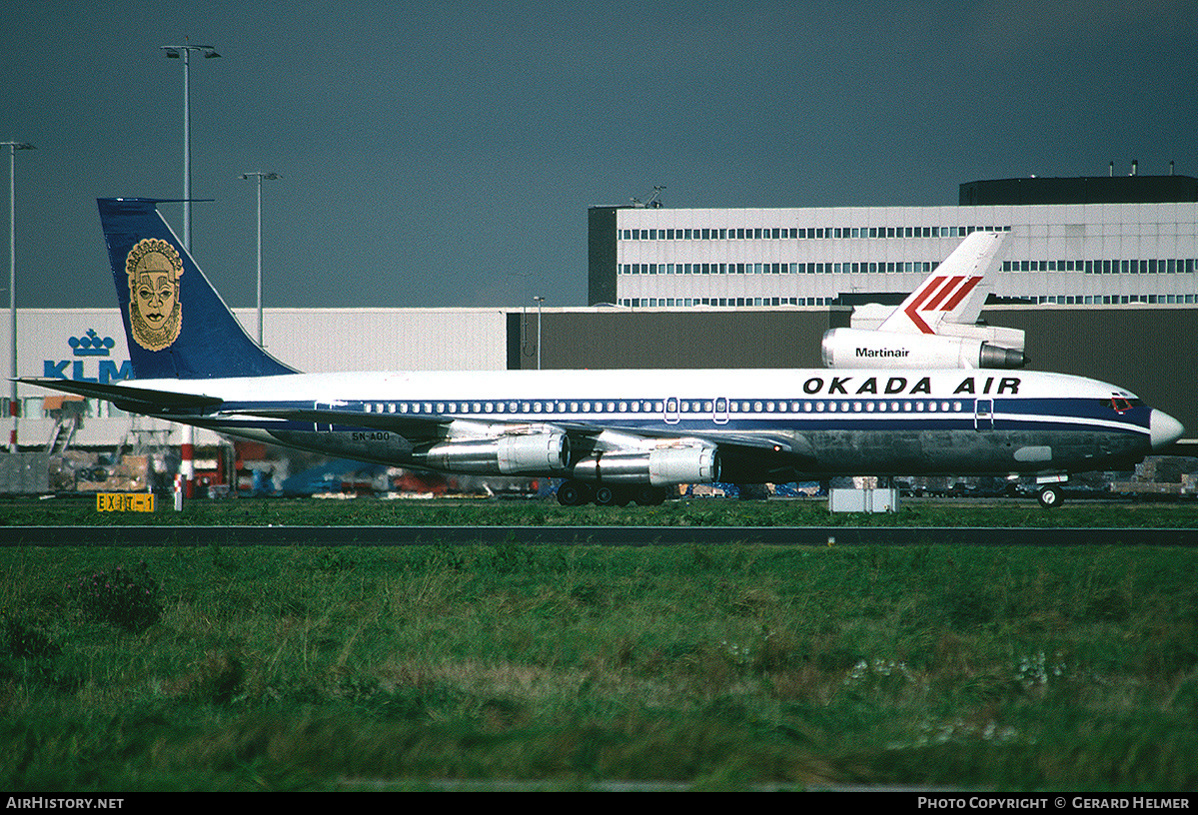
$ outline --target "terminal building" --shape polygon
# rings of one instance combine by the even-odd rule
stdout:
[[[821,367],[820,340],[827,329],[848,324],[853,307],[866,302],[899,303],[973,230],[998,230],[1009,234],[982,320],[1026,331],[1029,368],[1081,375],[1118,384],[1174,416],[1187,427],[1186,452],[1198,434],[1198,180],[1173,175],[979,181],[960,185],[958,206],[776,209],[681,209],[595,206],[588,211],[589,306],[470,309],[264,309],[264,344],[274,356],[300,370],[467,370],[600,368]],[[21,385],[15,419],[5,392],[2,433],[26,452],[175,450],[182,442],[181,425],[124,414],[107,403],[68,397]],[[120,314],[112,309],[18,309],[18,375],[114,381],[131,375]],[[196,431],[196,446],[230,450],[228,442],[206,431]],[[233,309],[243,326],[253,326],[255,309]],[[8,336],[3,336],[0,353],[8,355]]]
[[[1001,274],[994,277],[994,296],[1035,304],[1076,305],[1194,305],[1198,292],[1198,180],[1185,176],[1135,176],[1067,179],[1038,178],[979,181],[959,185],[959,206],[762,209],[670,209],[659,207],[593,207],[589,214],[589,300],[634,308],[665,308],[833,305],[844,295],[912,291],[968,234],[979,229],[1009,232]]]

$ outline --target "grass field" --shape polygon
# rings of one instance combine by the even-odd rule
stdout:
[[[0,549],[0,787],[12,790],[285,789],[423,788],[442,780],[535,781],[570,790],[609,780],[680,782],[693,789],[740,789],[755,785],[896,784],[985,789],[1194,790],[1198,782],[1198,552],[1177,548],[1017,548],[941,547],[822,549],[741,546],[648,548],[527,546],[513,543],[487,547],[320,548],[246,547]],[[278,504],[227,502],[224,522],[273,522]],[[666,523],[716,523],[708,504],[660,508]],[[1121,507],[1155,513],[1149,526],[1194,523],[1184,507]],[[338,502],[338,513],[399,513],[393,502]],[[1008,523],[1063,516],[1030,506],[1009,509]],[[780,510],[773,522],[789,523],[818,506]],[[182,514],[195,522],[214,508],[195,502]],[[557,507],[536,508],[551,523]]]

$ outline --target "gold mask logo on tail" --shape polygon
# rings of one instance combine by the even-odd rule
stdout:
[[[169,242],[159,239],[144,239],[137,242],[127,256],[126,266],[130,295],[129,312],[133,337],[140,346],[151,351],[160,351],[170,346],[179,336],[181,324],[180,280],[184,268],[179,254]]]

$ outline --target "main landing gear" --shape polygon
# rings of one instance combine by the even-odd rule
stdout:
[[[1038,492],[1037,497],[1041,506],[1047,509],[1059,507],[1064,502],[1063,484],[1059,483],[1044,484]]]
[[[566,506],[578,506],[592,502],[601,506],[625,506],[630,503],[634,502],[642,506],[653,506],[662,504],[667,496],[667,489],[644,484],[622,485],[595,484],[572,479],[561,484],[556,491],[559,504]]]

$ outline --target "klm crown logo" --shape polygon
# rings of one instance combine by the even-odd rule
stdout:
[[[110,350],[116,345],[112,337],[99,337],[94,329],[89,328],[84,337],[71,337],[67,343],[72,347],[74,356],[84,357],[89,356],[109,356]]]
[[[69,338],[68,343],[72,350],[74,359],[43,360],[43,376],[47,378],[70,379],[74,381],[108,383],[133,378],[130,360],[116,362],[109,358],[111,350],[115,347],[116,343],[112,337],[102,337],[93,329],[89,328],[83,336]],[[86,362],[88,357],[98,357],[96,363]]]

